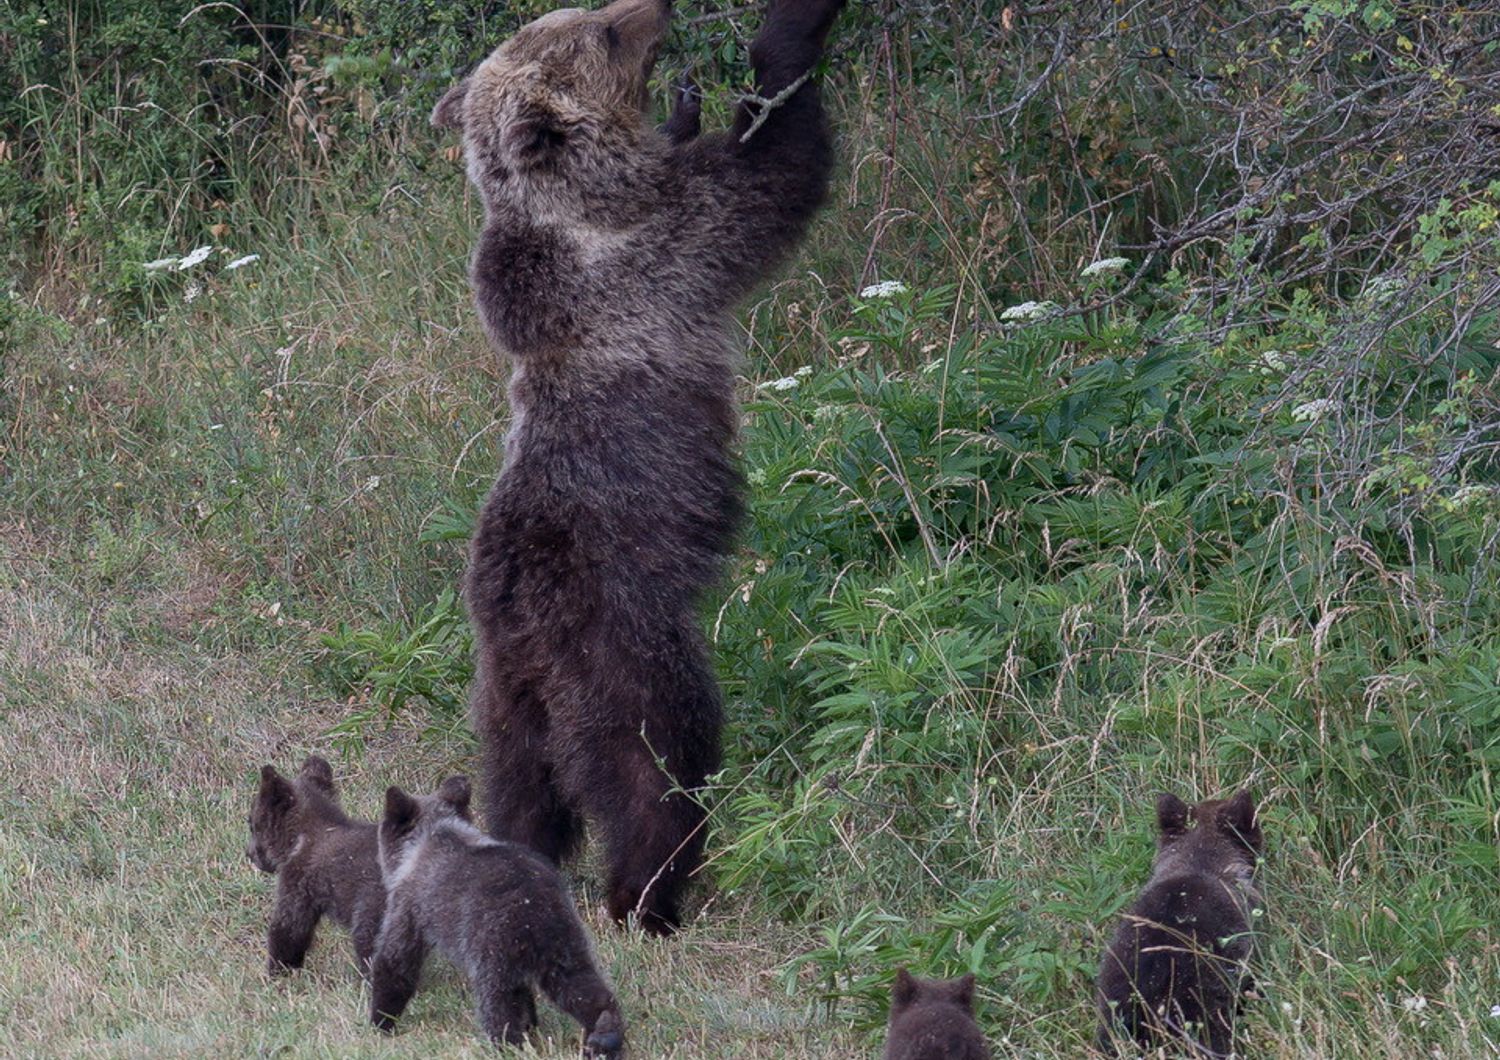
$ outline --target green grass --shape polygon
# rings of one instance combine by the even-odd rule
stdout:
[[[682,937],[662,945],[598,925],[597,865],[575,867],[576,892],[621,995],[637,1057],[845,1057],[875,1053],[893,966],[980,976],[980,1017],[999,1057],[1078,1057],[1092,1036],[1091,976],[1112,919],[1148,871],[1152,792],[1207,796],[1251,784],[1264,805],[1268,916],[1241,1045],[1259,1057],[1485,1056],[1500,1049],[1500,796],[1500,598],[1496,598],[1497,471],[1482,442],[1493,438],[1500,327],[1484,305],[1450,347],[1443,317],[1467,311],[1473,258],[1434,261],[1403,278],[1425,308],[1390,323],[1366,300],[1295,291],[1229,330],[1191,292],[1193,276],[1155,275],[1127,301],[1065,319],[1001,327],[1004,306],[1041,296],[1072,304],[1092,291],[1075,277],[1103,236],[1041,211],[1028,260],[1006,260],[994,244],[995,167],[1029,157],[966,137],[960,97],[882,95],[867,55],[835,87],[846,167],[827,215],[786,276],[748,307],[744,448],[752,512],[730,572],[705,609],[728,701],[727,766],[709,796],[715,828],[698,911]],[[464,527],[500,462],[504,377],[475,324],[463,271],[479,210],[428,135],[390,126],[347,170],[314,169],[235,209],[234,251],[262,254],[250,267],[143,274],[126,251],[98,251],[0,307],[0,740],[0,1055],[482,1055],[460,981],[438,963],[395,1039],[372,1033],[344,938],[327,927],[304,974],[274,983],[261,972],[272,885],[242,855],[256,768],[328,753],[350,806],[372,814],[387,783],[424,787],[473,761],[462,713],[466,639],[451,596],[462,572]],[[544,1055],[574,1055],[573,1029],[549,1009]],[[891,277],[913,288],[888,302],[856,298],[861,281]],[[918,127],[887,165],[888,113],[909,114]],[[1333,393],[1339,410],[1315,421],[1292,410]],[[1381,330],[1367,349],[1341,344],[1372,318]],[[944,42],[934,37],[918,57],[942,67]],[[871,217],[892,217],[872,253]]]

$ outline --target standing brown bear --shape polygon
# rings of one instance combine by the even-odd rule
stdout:
[[[730,311],[795,247],[824,198],[834,158],[813,69],[843,0],[773,0],[751,50],[757,93],[767,99],[792,89],[747,138],[761,104],[744,102],[730,133],[699,137],[655,130],[647,121],[647,81],[669,22],[670,0],[618,0],[596,11],[556,10],[521,29],[437,104],[433,124],[462,129],[468,172],[484,203],[487,218],[469,268],[476,303],[490,340],[513,367],[508,393],[513,417],[502,470],[481,514],[472,546],[465,596],[477,634],[477,673],[470,712],[481,743],[487,825],[495,837],[524,843],[557,862],[576,847],[585,818],[602,833],[608,864],[607,907],[618,921],[635,912],[646,931],[665,935],[679,924],[679,893],[701,859],[705,813],[692,794],[720,764],[721,703],[698,614],[704,591],[718,575],[742,511],[742,483],[734,452],[737,415]]]

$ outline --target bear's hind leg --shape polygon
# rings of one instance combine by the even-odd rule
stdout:
[[[672,934],[680,924],[678,897],[684,885],[701,861],[705,813],[695,800],[680,792],[669,793],[669,781],[645,749],[623,756],[622,769],[614,776],[615,784],[599,789],[599,817],[608,823],[608,912],[613,919],[622,923],[635,912],[644,931],[657,936]]]
[[[569,953],[553,966],[544,969],[540,977],[540,985],[557,1006],[580,1023],[586,1039],[585,1056],[610,1057],[618,1056],[624,1045],[624,1028],[613,993],[591,961],[591,948],[580,927]]]
[[[535,1001],[530,986],[497,980],[492,982],[475,984],[476,1004],[479,1022],[486,1035],[494,1042],[515,1045],[521,1044],[536,1023]]]
[[[547,724],[545,710],[529,692],[512,697],[501,696],[493,681],[479,680],[471,707],[476,733],[480,736],[486,829],[494,837],[527,846],[557,865],[576,849],[581,835],[581,822],[563,800],[555,784],[547,748]]]

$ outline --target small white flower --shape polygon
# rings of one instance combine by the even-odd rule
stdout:
[[[1287,372],[1288,365],[1281,351],[1273,349],[1262,352],[1260,357],[1261,373],[1267,375]]]
[[[1031,321],[1047,316],[1058,308],[1053,301],[1027,301],[1007,308],[1001,314],[1001,321]]]
[[[1489,495],[1490,491],[1489,487],[1476,484],[1471,484],[1461,487],[1455,491],[1450,500],[1453,507],[1458,508],[1463,508],[1479,502]]]
[[[812,366],[803,366],[794,371],[793,376],[798,379],[801,379],[811,375],[814,370]]]
[[[176,266],[180,259],[174,256],[157,259],[143,264],[143,268],[148,271],[157,271]]]
[[[225,271],[232,271],[253,263],[260,260],[260,254],[253,253],[235,259],[225,265]]]
[[[183,298],[184,302],[190,303],[200,296],[203,291],[202,285],[195,282],[189,284],[184,291]]]
[[[813,412],[813,417],[815,421],[828,421],[836,418],[841,415],[843,411],[843,407],[838,405],[822,405],[815,408]]]
[[[176,267],[177,271],[185,271],[201,263],[208,258],[213,248],[205,245],[196,248],[177,263]]]
[[[863,288],[860,292],[860,297],[864,299],[887,298],[907,292],[909,288],[903,282],[896,280],[884,280]]]
[[[378,475],[372,475],[367,478],[362,487],[364,491],[369,492],[378,488],[381,484],[381,477]]]
[[[1384,304],[1400,291],[1405,283],[1399,275],[1383,274],[1372,279],[1367,283],[1362,293],[1368,300],[1376,304]]]
[[[1080,274],[1080,278],[1090,278],[1101,275],[1119,272],[1131,263],[1128,258],[1122,257],[1111,257],[1098,260],[1085,267]]]
[[[764,382],[758,385],[756,389],[760,391],[766,390],[785,391],[796,388],[800,385],[800,380],[794,376],[790,376]]]
[[[1428,1003],[1425,997],[1417,995],[1407,997],[1402,1000],[1402,1006],[1406,1011],[1414,1013],[1424,1011],[1427,1007]]]
[[[1292,418],[1297,421],[1317,421],[1337,409],[1337,402],[1331,399],[1316,399],[1301,404],[1292,410]]]
[[[1490,1013],[1490,1017],[1493,1018],[1500,1019],[1500,1003],[1492,1006]]]

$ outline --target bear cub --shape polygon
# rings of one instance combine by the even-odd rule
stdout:
[[[446,780],[436,796],[411,796],[395,786],[387,790],[385,816],[378,829],[379,860],[387,892],[387,910],[371,962],[372,1023],[389,1032],[413,995],[428,948],[436,948],[466,975],[475,999],[479,1024],[496,1043],[519,1044],[537,1021],[533,989],[537,985],[563,1010],[583,1025],[586,1057],[619,1057],[624,1047],[624,1026],[613,993],[599,971],[591,942],[564,883],[552,865],[526,848],[486,836],[469,821],[470,787],[465,777]]]
[[[989,1060],[990,1052],[972,1013],[975,977],[971,974],[953,980],[930,980],[913,977],[906,968],[899,968],[893,988],[888,1037],[883,1060]]]
[[[1098,976],[1097,999],[1101,1022],[1097,1040],[1100,1051],[1113,1056],[1117,1042],[1132,1042],[1147,1049],[1170,1044],[1196,1055],[1228,1056],[1232,1052],[1234,1020],[1242,992],[1249,982],[1246,966],[1253,948],[1253,919],[1259,912],[1260,895],[1253,875],[1264,844],[1251,793],[1244,791],[1227,800],[1202,802],[1191,807],[1172,794],[1162,794],[1157,798],[1158,848],[1148,885],[1122,918],[1106,950]]]
[[[286,778],[270,765],[263,766],[260,787],[249,817],[250,837],[246,855],[258,869],[278,876],[277,894],[268,934],[269,972],[276,976],[301,967],[320,918],[327,916],[351,931],[360,972],[365,973],[383,915],[385,893],[378,866],[376,825],[349,818],[340,807],[330,764],[319,756],[310,756],[294,779]]]

